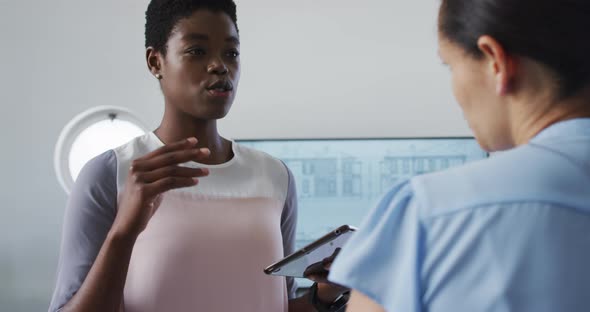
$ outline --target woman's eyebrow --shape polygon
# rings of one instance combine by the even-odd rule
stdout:
[[[185,35],[181,38],[185,41],[195,41],[202,40],[207,41],[211,38],[209,36],[205,34],[195,33],[190,33]],[[229,42],[239,45],[240,43],[239,39],[235,36],[230,36],[226,38],[226,41]]]

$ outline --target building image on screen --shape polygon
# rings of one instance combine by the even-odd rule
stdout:
[[[267,153],[283,161],[293,173],[298,193],[299,216],[297,232],[297,249],[304,246],[344,223],[358,226],[363,217],[394,184],[416,175],[442,170],[487,157],[487,153],[481,149],[474,139],[465,138],[455,139],[423,139],[333,140],[303,140],[241,141],[242,144]]]

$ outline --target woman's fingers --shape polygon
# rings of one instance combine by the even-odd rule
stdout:
[[[145,198],[153,197],[170,190],[180,188],[195,186],[198,182],[197,178],[203,177],[209,175],[209,170],[205,168],[191,168],[179,166],[180,164],[192,161],[202,161],[210,156],[210,150],[207,148],[197,148],[197,139],[193,137],[161,147],[144,156],[137,159],[132,162],[129,175],[130,180],[138,189],[141,194],[140,197]]]
[[[181,177],[167,177],[145,185],[145,193],[150,196],[156,196],[171,190],[176,189],[194,186],[198,184],[198,179],[193,178]]]
[[[169,177],[192,178],[206,177],[209,173],[209,170],[205,168],[190,168],[178,166],[174,165],[157,169],[152,171],[140,173],[138,175],[138,180],[144,183],[151,183],[164,178]]]
[[[210,150],[206,148],[187,148],[173,151],[155,156],[151,158],[136,160],[132,163],[132,168],[137,172],[142,172],[153,171],[161,168],[184,163],[191,161],[200,161],[210,157]]]

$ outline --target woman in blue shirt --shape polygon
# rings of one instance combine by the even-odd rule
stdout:
[[[439,17],[439,52],[442,59],[451,69],[454,93],[480,145],[488,151],[505,151],[485,160],[454,169],[418,177],[395,186],[365,220],[360,230],[344,249],[332,267],[330,280],[354,289],[347,311],[590,311],[590,305],[590,110],[590,43],[587,33],[590,28],[590,3],[586,0],[442,0]]]

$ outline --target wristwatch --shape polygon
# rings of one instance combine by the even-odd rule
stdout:
[[[310,302],[315,309],[319,312],[345,312],[346,305],[350,296],[350,292],[348,291],[339,296],[334,302],[327,304],[320,301],[318,297],[318,284],[314,283],[309,290],[310,297]]]

